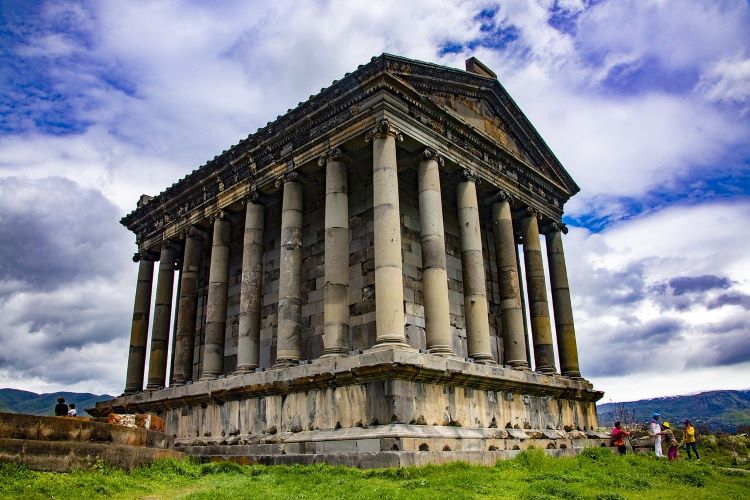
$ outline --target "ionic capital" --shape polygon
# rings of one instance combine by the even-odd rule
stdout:
[[[461,171],[461,176],[465,181],[472,182],[478,185],[481,183],[481,179],[475,171],[469,168],[463,168]]]
[[[554,232],[560,232],[564,234],[568,234],[568,229],[567,225],[561,222],[559,222],[555,221],[550,224],[551,230]]]
[[[229,218],[229,213],[224,210],[220,210],[214,214],[210,217],[210,221],[212,224],[219,220],[228,220]]]
[[[420,156],[420,161],[428,161],[433,160],[437,162],[440,166],[444,166],[444,160],[442,156],[434,149],[427,146],[422,152]]]
[[[280,176],[277,179],[274,186],[278,189],[282,187],[285,183],[290,182],[297,182],[301,181],[301,175],[296,171],[292,171]]]
[[[403,136],[400,130],[394,127],[387,118],[384,118],[365,134],[365,142],[370,142],[375,137],[384,137],[390,135],[394,137],[398,141],[403,141]]]
[[[536,207],[527,206],[525,210],[526,214],[526,216],[531,217],[536,217],[538,221],[542,221],[542,215],[539,209],[535,208]]]
[[[318,164],[320,167],[326,166],[329,161],[346,161],[347,157],[341,148],[337,147],[329,149],[323,154],[319,157]]]

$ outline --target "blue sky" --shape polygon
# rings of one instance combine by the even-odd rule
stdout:
[[[142,3],[108,2],[0,2],[0,318],[0,385],[40,391],[64,389],[117,393],[123,385],[135,271],[130,259],[135,238],[117,224],[120,216],[130,211],[141,193],[156,194],[199,165],[374,56],[386,52],[460,68],[467,57],[476,56],[493,70],[583,190],[566,205],[566,220],[571,228],[566,244],[583,373],[615,400],[750,386],[750,231],[750,5],[745,1],[431,1],[408,2],[205,2],[173,1]]]

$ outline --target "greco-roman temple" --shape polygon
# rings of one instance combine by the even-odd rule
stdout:
[[[595,402],[603,396],[581,377],[564,251],[563,205],[579,188],[491,71],[476,58],[467,59],[465,71],[383,54],[345,76],[190,173],[157,196],[142,196],[135,210],[120,221],[136,235],[138,272],[124,394],[89,411],[95,413],[153,413],[163,417],[167,431],[187,454],[263,463],[328,461],[366,467],[466,460],[488,464],[533,445],[559,455],[606,443],[598,432]]]

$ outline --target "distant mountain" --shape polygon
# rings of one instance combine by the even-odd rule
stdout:
[[[620,403],[605,403],[597,406],[600,424],[608,426],[613,424],[614,420],[623,419],[623,413],[627,422],[649,422],[654,411],[661,413],[662,420],[667,420],[681,424],[686,418],[699,427],[713,431],[735,432],[737,428],[750,426],[750,390],[725,390],[723,391],[712,391],[695,394],[649,399]]]
[[[32,392],[8,388],[0,389],[0,412],[13,413],[20,413],[36,415],[54,415],[54,408],[57,403],[58,397],[64,397],[67,403],[75,403],[79,416],[90,416],[84,409],[93,407],[96,402],[112,399],[114,396],[106,395],[97,395],[89,393],[61,392],[39,394]]]

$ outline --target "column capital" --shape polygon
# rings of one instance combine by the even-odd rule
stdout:
[[[142,251],[135,252],[132,258],[133,262],[138,262],[142,260],[147,261],[157,261],[159,258],[159,254],[151,250],[140,250]]]
[[[551,223],[550,227],[552,231],[557,232],[562,232],[563,234],[567,234],[569,230],[567,225],[561,222],[556,221]]]
[[[286,182],[299,182],[303,179],[300,173],[296,171],[292,171],[278,177],[275,183],[275,187],[278,189],[282,187]]]
[[[348,159],[348,157],[340,147],[332,147],[320,156],[318,160],[318,165],[322,167],[326,166],[329,161],[337,161],[346,162]]]
[[[398,141],[403,141],[403,133],[393,125],[387,118],[383,118],[372,128],[365,134],[365,141],[370,142],[375,137],[382,137],[390,135],[394,137]]]
[[[481,183],[481,179],[475,170],[465,167],[461,169],[461,175],[460,173],[461,178],[465,181],[472,182],[478,185]]]
[[[526,206],[524,212],[526,213],[523,215],[530,217],[536,217],[538,221],[542,221],[542,215],[540,210],[536,208],[531,206]]]
[[[229,220],[229,214],[226,210],[221,209],[211,216],[210,217],[209,219],[212,224],[219,220]]]
[[[433,160],[437,162],[440,166],[444,166],[444,158],[434,149],[430,147],[426,147],[418,156],[419,161],[428,161]]]

